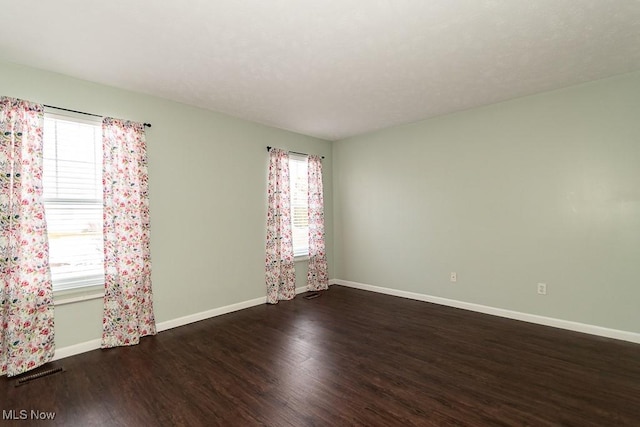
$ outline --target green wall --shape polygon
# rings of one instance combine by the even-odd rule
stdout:
[[[67,108],[120,118],[153,123],[147,131],[150,189],[152,274],[156,320],[161,322],[265,296],[264,273],[264,258],[266,211],[266,185],[268,162],[267,145],[296,151],[323,155],[328,260],[332,277],[333,224],[332,219],[332,146],[330,142],[245,121],[209,111],[154,97],[122,90],[36,69],[0,62],[0,94]],[[56,346],[60,348],[100,338],[102,307],[100,299],[56,307]],[[306,263],[296,263],[298,286],[304,286],[306,281]]]
[[[266,205],[267,145],[323,155],[327,237],[330,277],[633,332],[640,332],[640,260],[640,73],[634,73],[393,128],[333,143],[268,127],[167,100],[92,83],[49,72],[0,62],[0,94],[104,115],[153,123],[148,132],[153,280],[157,322],[161,322],[265,296],[263,273]],[[56,306],[56,345],[61,348],[101,337],[101,300]],[[298,263],[298,286],[305,285],[306,263]],[[548,295],[536,295],[537,282],[547,283]],[[459,274],[456,284],[448,282],[451,270]]]
[[[640,332],[640,73],[633,73],[388,129],[334,143],[334,168],[335,278],[632,332]],[[536,283],[547,283],[547,296],[536,295]],[[449,272],[457,272],[457,283],[449,282]]]

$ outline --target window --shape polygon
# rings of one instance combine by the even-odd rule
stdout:
[[[104,283],[102,183],[102,156],[101,123],[97,121],[85,120],[45,113],[43,137],[44,141],[43,189],[49,241],[50,263],[54,291],[71,289]]]
[[[308,183],[307,168],[308,160],[306,156],[301,156],[289,153],[290,179],[291,205],[292,233],[293,251],[296,257],[309,255],[308,216]]]

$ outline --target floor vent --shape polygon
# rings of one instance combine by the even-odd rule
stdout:
[[[37,379],[54,374],[65,370],[61,367],[45,370],[25,376],[17,380],[15,386],[17,387],[33,380]]]
[[[304,298],[308,300],[316,298],[320,296],[321,294],[319,292],[315,292],[304,296],[303,298]]]

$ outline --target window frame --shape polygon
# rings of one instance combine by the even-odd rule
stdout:
[[[308,211],[308,155],[289,153],[288,163],[289,161],[290,187],[290,205],[291,215],[292,241],[294,260],[301,261],[309,258],[309,242]],[[300,209],[305,213],[304,220],[307,223],[305,227],[297,227],[305,230],[304,234],[305,238],[304,243],[296,245],[296,235],[301,233],[296,233],[296,221],[295,210]],[[303,185],[306,190],[302,199],[302,203],[294,203],[295,200],[300,200],[300,198],[294,198],[295,182],[293,181],[297,178],[303,180]],[[304,163],[304,173],[298,173],[300,163]],[[293,171],[295,170],[296,172],[295,177]]]
[[[55,296],[63,296],[65,297],[82,295],[77,298],[86,299],[87,294],[95,292],[104,288],[104,266],[101,274],[83,275],[77,275],[69,278],[56,280],[52,271],[52,285]],[[44,120],[50,119],[82,124],[96,127],[100,132],[97,137],[97,140],[90,141],[101,148],[101,135],[102,117],[92,117],[71,112],[63,112],[45,107],[43,119],[43,152],[46,141],[46,137],[44,127]],[[58,208],[65,205],[73,205],[80,206],[84,205],[95,206],[100,205],[101,215],[98,237],[103,238],[102,224],[103,218],[103,213],[102,198],[96,199],[91,199],[55,197],[56,198],[44,197],[46,194],[45,186],[47,185],[45,178],[45,159],[43,154],[43,203],[45,210],[45,217],[51,205],[55,203]],[[49,237],[50,226],[51,222],[47,218],[47,232]],[[98,170],[102,176],[102,169],[100,166]]]

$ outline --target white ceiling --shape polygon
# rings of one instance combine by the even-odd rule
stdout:
[[[399,124],[640,69],[640,0],[163,0],[117,0],[103,1],[73,0],[0,0],[0,60],[15,62],[105,84],[163,97],[300,133],[335,140]]]

